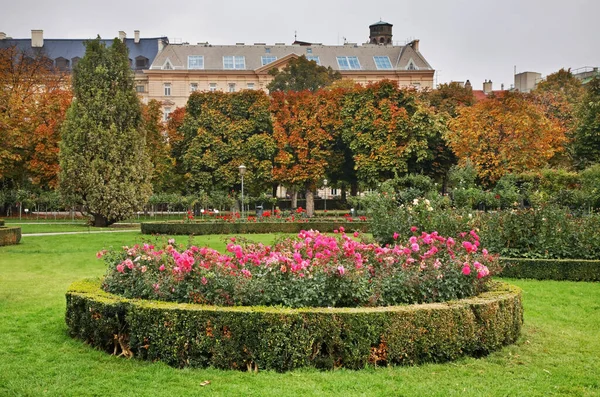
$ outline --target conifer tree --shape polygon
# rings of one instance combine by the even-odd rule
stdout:
[[[151,164],[145,149],[145,135],[143,128],[140,103],[134,90],[133,78],[129,65],[128,50],[124,43],[116,38],[110,48],[98,38],[86,43],[86,53],[74,69],[73,82],[74,99],[63,126],[60,159],[60,190],[65,199],[73,205],[81,205],[84,211],[93,217],[93,226],[107,226],[132,215],[134,210],[141,209],[151,193]]]

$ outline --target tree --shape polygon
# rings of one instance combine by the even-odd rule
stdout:
[[[469,159],[477,170],[480,178],[484,183],[493,183],[506,173],[515,173],[544,167],[552,157],[564,150],[564,146],[567,141],[564,127],[560,121],[548,115],[543,107],[531,100],[528,95],[517,93],[507,93],[500,97],[490,98],[478,102],[473,106],[460,109],[457,118],[450,123],[451,131],[447,136],[450,146],[463,165]]]
[[[282,71],[275,68],[271,69],[268,73],[275,78],[267,85],[267,89],[271,92],[280,91],[300,91],[307,90],[314,92],[321,88],[325,87],[337,80],[341,79],[341,74],[330,67],[319,66],[315,61],[309,61],[304,55],[291,60]]]
[[[456,117],[459,109],[463,106],[472,106],[475,102],[475,98],[471,87],[461,85],[460,83],[454,82],[441,84],[434,90],[424,92],[423,97],[429,101],[431,105],[435,107],[438,112],[445,112],[452,118]]]
[[[55,187],[57,183],[58,163],[58,143],[60,139],[60,129],[72,96],[69,90],[65,88],[66,80],[65,76],[54,69],[51,61],[41,52],[27,53],[13,46],[0,50],[0,180],[2,184],[11,188],[18,188],[32,183],[46,189]]]
[[[275,180],[289,187],[299,186],[305,190],[307,215],[311,217],[314,213],[314,191],[320,181],[324,178],[330,163],[334,157],[333,145],[336,131],[339,127],[339,102],[336,97],[336,91],[321,91],[315,94],[307,90],[299,92],[290,91],[286,93],[280,92],[272,93],[271,109],[273,116],[273,136],[277,145],[273,175]]]
[[[129,66],[128,51],[124,43],[116,39],[109,48],[98,38],[86,43],[86,53],[74,69],[73,82],[74,99],[67,114],[67,118],[63,126],[60,159],[60,189],[62,194],[71,205],[82,205],[84,211],[91,215],[95,226],[107,226],[132,215],[133,211],[141,209],[151,194],[151,164],[145,149],[145,136],[139,100],[134,89],[133,77]]]
[[[587,84],[585,88],[585,94],[577,110],[578,118],[578,122],[574,134],[574,140],[573,145],[575,162],[578,168],[582,169],[593,164],[600,163],[600,78],[596,77]]]
[[[351,151],[358,180],[367,186],[373,187],[384,180],[396,178],[410,172],[429,173],[426,162],[433,159],[436,142],[442,139],[445,128],[443,121],[428,105],[419,99],[417,92],[413,89],[399,89],[394,81],[385,80],[363,87],[357,88],[344,95],[341,116],[343,123],[341,129],[343,139]]]

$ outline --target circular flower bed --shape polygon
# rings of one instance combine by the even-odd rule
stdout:
[[[21,238],[21,227],[4,227],[4,221],[0,219],[0,246],[12,245],[20,243]]]
[[[355,240],[361,235],[357,232],[351,237],[340,228],[333,237],[315,231],[301,231],[296,239],[289,238],[278,242],[272,247],[232,238],[225,255],[210,248],[192,246],[185,248],[170,240],[160,247],[149,244],[137,245],[110,252],[103,251],[98,254],[108,263],[108,271],[103,286],[106,291],[126,297],[228,306],[345,307],[370,307],[446,301],[474,296],[488,289],[490,269],[496,270],[497,258],[479,247],[479,238],[475,232],[462,233],[456,238],[439,236],[436,232],[416,234],[405,243],[385,246]]]

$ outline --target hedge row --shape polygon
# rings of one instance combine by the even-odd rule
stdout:
[[[0,227],[0,246],[11,245],[18,244],[21,239],[21,227]]]
[[[504,268],[502,272],[502,277],[522,278],[526,278],[542,280],[558,280],[581,281],[600,281],[600,261],[596,260],[551,259],[506,258],[501,258]]]
[[[211,223],[207,222],[189,223],[171,223],[167,222],[151,223],[141,223],[141,233],[146,234],[188,235],[229,234],[270,233],[297,233],[303,230],[318,230],[322,232],[332,232],[340,227],[344,227],[346,231],[357,231],[368,232],[369,222],[353,222],[341,221],[337,222],[318,220],[310,220],[307,222],[238,222],[234,223],[220,222]]]
[[[0,219],[0,227],[4,226],[5,225],[5,221],[2,219]]]
[[[371,308],[315,308],[297,309],[266,307],[220,307],[125,299],[101,290],[101,280],[85,280],[72,284],[67,294],[66,322],[70,334],[108,352],[153,361],[159,360],[176,367],[213,367],[226,369],[286,371],[305,366],[327,369],[342,367],[360,369],[367,365],[412,364],[453,360],[464,355],[481,356],[516,341],[520,333],[523,320],[521,289],[502,283],[495,283],[492,290],[477,297],[445,303]]]

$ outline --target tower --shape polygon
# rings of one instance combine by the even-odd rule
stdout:
[[[369,42],[371,44],[381,44],[383,45],[392,44],[392,29],[393,25],[389,23],[380,20],[380,21],[373,24],[369,26],[370,31]]]

